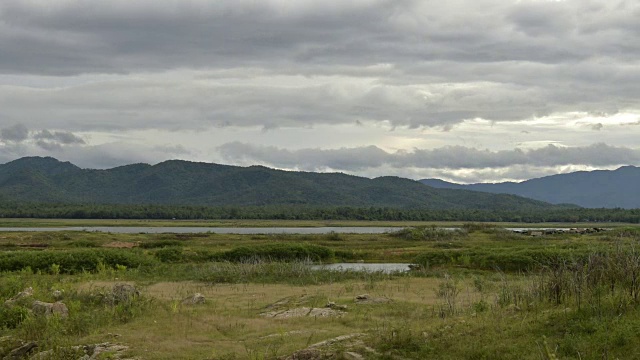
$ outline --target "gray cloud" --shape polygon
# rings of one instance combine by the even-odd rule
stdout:
[[[640,150],[628,148],[611,146],[600,143],[582,147],[563,147],[552,145],[537,149],[526,150],[518,149],[498,151],[491,151],[459,146],[449,146],[433,149],[416,149],[408,151],[387,152],[374,146],[357,148],[288,150],[275,147],[266,147],[235,142],[222,145],[219,150],[225,160],[242,163],[260,163],[282,168],[316,171],[336,170],[357,172],[379,167],[429,169],[463,170],[468,169],[498,169],[517,166],[552,167],[572,165],[597,166],[603,167],[626,164],[640,164]]]
[[[21,142],[27,139],[29,135],[29,131],[25,125],[21,124],[17,124],[12,126],[0,129],[0,140],[7,142]]]
[[[46,129],[41,131],[34,134],[33,137],[38,140],[44,141],[45,140],[57,143],[66,145],[73,144],[84,144],[85,142],[82,138],[70,132],[58,131],[52,132]]]
[[[609,118],[613,114],[640,114],[640,90],[640,2],[620,0],[511,1],[497,0],[359,0],[338,2],[262,0],[154,0],[94,2],[69,0],[2,0],[0,4],[0,159],[32,154],[55,155],[88,166],[105,167],[139,161],[156,162],[168,157],[195,157],[194,145],[184,133],[219,132],[218,141],[199,148],[203,152],[229,141],[219,149],[227,161],[248,164],[256,161],[280,167],[353,171],[363,174],[386,171],[396,174],[442,174],[461,179],[532,175],[525,168],[539,174],[583,167],[603,167],[637,162],[637,150],[601,144],[586,146],[596,140],[614,144],[633,144],[633,133],[613,125],[629,121]],[[290,129],[333,128],[338,131],[354,124],[360,125],[350,138],[328,150],[287,150],[286,146],[299,146],[300,139],[283,139]],[[470,147],[442,146],[443,137],[431,135],[436,131],[449,131],[448,143],[488,146],[487,136],[464,132],[475,119],[514,124],[491,139],[492,151]],[[185,148],[154,148],[148,136],[179,132]],[[396,130],[397,138],[376,135],[388,142],[362,141],[373,127]],[[258,144],[282,144],[278,148],[242,144],[233,140],[249,141],[238,134],[260,128],[265,132],[253,139]],[[555,145],[535,150],[511,149],[518,143],[559,141],[569,147]],[[436,149],[389,152],[381,149],[407,148],[434,140]],[[554,114],[556,120],[526,126],[522,120],[532,120]],[[587,133],[599,129],[597,140]],[[114,146],[112,141],[119,136],[123,141]]]
[[[508,121],[568,111],[607,112],[638,110],[637,98],[640,93],[640,68],[635,61],[640,55],[638,15],[640,6],[637,2],[596,0],[538,1],[507,2],[500,0],[464,1],[363,0],[352,2],[282,1],[190,0],[89,3],[63,0],[46,6],[35,0],[5,0],[0,6],[0,73],[13,74],[65,75],[119,73],[123,78],[105,82],[34,91],[5,88],[3,110],[8,118],[22,119],[24,110],[51,129],[63,124],[71,129],[104,129],[173,127],[179,117],[182,127],[193,129],[215,126],[264,126],[270,128],[316,124],[352,123],[363,120],[388,121],[401,126],[446,126],[475,118]],[[207,79],[177,80],[163,72],[178,69],[199,69]],[[51,112],[45,121],[43,112]]]

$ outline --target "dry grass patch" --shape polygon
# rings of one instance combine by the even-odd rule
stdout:
[[[315,343],[342,335],[370,331],[384,322],[398,320],[406,316],[422,316],[443,301],[436,295],[441,279],[429,278],[398,278],[393,280],[374,282],[355,281],[303,287],[279,284],[209,284],[197,282],[160,282],[146,286],[139,287],[143,295],[157,300],[160,304],[151,316],[147,316],[109,330],[120,335],[119,341],[130,346],[133,354],[146,359],[215,359],[235,356],[239,359],[274,358],[292,353]],[[281,308],[315,307],[322,308],[330,301],[348,306],[343,318],[307,317],[280,319],[264,318],[259,315],[275,304]],[[394,303],[384,304],[355,305],[355,297],[364,293],[372,296],[392,299]],[[93,281],[78,285],[82,290],[111,288],[117,281]],[[202,293],[206,299],[205,305],[181,305],[182,299],[195,293]],[[469,299],[475,298],[475,293],[469,292]]]

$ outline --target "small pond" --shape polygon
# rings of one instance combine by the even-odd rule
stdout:
[[[409,263],[336,263],[332,264],[312,265],[311,268],[315,270],[324,270],[347,271],[376,272],[392,273],[397,272],[406,272],[410,270]]]

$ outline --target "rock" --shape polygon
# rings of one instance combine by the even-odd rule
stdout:
[[[7,306],[11,306],[15,304],[17,302],[23,299],[29,298],[33,296],[33,289],[32,287],[28,287],[11,298],[5,301],[4,304]]]
[[[346,314],[342,311],[324,308],[312,308],[308,315],[306,316],[311,317],[340,317]]]
[[[297,351],[288,357],[284,358],[287,360],[320,360],[324,357],[323,356],[322,352],[318,349],[304,349]]]
[[[129,284],[124,283],[122,284],[117,284],[113,286],[112,291],[112,296],[113,302],[117,304],[117,303],[130,302],[136,298],[141,294],[134,286]]]
[[[364,360],[365,358],[361,355],[355,352],[348,351],[343,353],[343,357],[348,360]]]
[[[60,290],[52,290],[54,291],[50,294],[54,296],[52,297],[57,300],[62,300],[63,292]]]
[[[326,306],[324,307],[336,310],[340,310],[344,311],[347,310],[347,306],[345,305],[341,305],[337,304],[334,302],[328,302]]]
[[[326,308],[318,308],[300,307],[281,311],[273,311],[260,314],[260,316],[277,319],[282,319],[302,317],[339,317],[344,316],[345,312],[337,310]]]
[[[103,343],[76,346],[73,346],[65,349],[78,353],[78,360],[116,359],[123,359],[124,354],[129,348],[128,346],[113,344],[107,342]],[[58,355],[53,353],[52,350],[48,350],[39,353],[30,358],[30,360],[51,360],[58,359]]]
[[[369,298],[369,294],[361,294],[356,296],[356,300],[365,300]]]
[[[204,296],[205,295],[203,295],[199,293],[196,293],[192,296],[190,296],[184,299],[183,299],[181,303],[185,305],[189,305],[204,304],[206,300]]]
[[[313,360],[328,359],[343,358],[356,360],[363,359],[362,356],[352,351],[352,356],[361,356],[359,357],[348,357],[345,352],[342,353],[343,357],[338,357],[334,346],[339,344],[339,348],[350,347],[349,345],[353,346],[353,342],[364,335],[360,333],[345,335],[323,341],[312,345],[304,349],[295,352],[289,356],[284,358],[286,360]]]
[[[11,336],[3,336],[1,337],[0,338],[0,359],[2,359],[7,355],[8,355],[10,351],[23,345],[25,344],[21,341]]]
[[[22,359],[26,356],[36,348],[37,348],[37,344],[34,342],[30,342],[12,350],[8,355],[3,358],[3,360],[18,360]]]
[[[57,315],[61,317],[68,317],[69,313],[67,306],[63,302],[48,303],[35,300],[32,305],[32,311],[37,315],[44,316],[48,317],[53,315]]]
[[[52,293],[53,298],[57,301],[61,300],[63,297],[63,291],[59,290],[54,290]]]

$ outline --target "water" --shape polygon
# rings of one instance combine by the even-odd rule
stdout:
[[[207,227],[38,227],[12,228],[9,227],[5,228],[0,228],[0,232],[31,232],[76,231],[101,232],[109,233],[126,234],[148,233],[150,234],[173,233],[185,234],[198,233],[235,234],[311,234],[349,233],[358,234],[380,234],[398,231],[403,228],[395,227],[279,227],[261,228]]]
[[[396,272],[406,272],[410,270],[408,263],[333,263],[335,264],[313,265],[310,267],[314,270],[325,270],[348,271],[375,272],[391,273]]]
[[[81,231],[126,234],[148,233],[150,234],[173,233],[183,234],[204,233],[229,234],[241,234],[245,235],[260,234],[323,234],[338,233],[345,234],[349,233],[356,234],[381,234],[399,231],[403,227],[248,227],[244,228],[232,227],[8,227],[4,228],[0,227],[0,232],[44,232],[67,231]],[[538,231],[554,230],[560,232],[569,230],[569,228],[505,228],[505,230],[517,232],[522,232],[531,230]],[[451,227],[439,229],[451,231],[458,230],[461,228]]]

